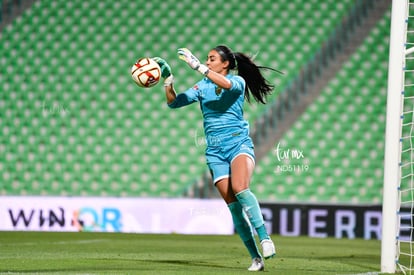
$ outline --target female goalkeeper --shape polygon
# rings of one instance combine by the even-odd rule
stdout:
[[[167,103],[170,108],[179,108],[198,101],[204,120],[204,130],[207,143],[206,154],[207,164],[211,172],[214,184],[229,207],[236,230],[244,243],[252,259],[252,264],[247,270],[254,271],[264,271],[264,263],[263,258],[267,259],[275,256],[275,247],[266,230],[262,214],[257,199],[249,188],[250,182],[255,164],[254,146],[249,135],[249,124],[243,117],[243,105],[246,98],[249,102],[252,96],[256,101],[264,104],[266,95],[270,94],[273,88],[262,75],[261,69],[272,69],[267,67],[258,66],[245,54],[238,52],[234,52],[226,46],[220,45],[211,50],[208,54],[206,64],[202,64],[186,47],[178,49],[179,58],[187,62],[190,67],[205,76],[198,83],[183,93],[177,94],[173,86],[173,77],[170,67],[165,60],[158,57],[153,58],[161,67],[165,90]],[[255,229],[258,235],[262,249],[263,257],[258,250],[251,227],[243,214],[244,211],[250,222]],[[237,70],[238,75],[231,74],[229,70]]]

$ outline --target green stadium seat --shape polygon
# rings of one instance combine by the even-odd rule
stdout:
[[[284,201],[301,201],[305,200],[341,203],[380,203],[383,173],[384,131],[385,104],[386,68],[388,54],[380,45],[387,45],[388,29],[389,15],[386,15],[378,24],[366,41],[322,92],[321,96],[312,104],[286,134],[281,141],[293,147],[303,143],[306,158],[309,163],[309,171],[305,173],[284,175],[288,186],[297,186],[291,192],[279,193],[277,199]],[[260,161],[256,167],[259,172],[254,181],[263,182],[266,176],[271,174],[275,164],[270,161]],[[268,199],[274,197],[272,185],[261,185],[258,189],[253,183],[252,187],[260,199]],[[376,57],[367,64],[363,57],[368,55]],[[380,77],[371,77],[378,70]],[[273,158],[270,151],[265,160]]]
[[[257,54],[257,62],[283,70],[287,76],[280,80],[278,91],[282,91],[297,73],[312,57],[354,3],[350,0],[328,1],[251,1],[243,2],[230,0],[219,7],[206,0],[197,2],[186,0],[180,5],[198,8],[200,19],[194,20],[194,9],[176,9],[176,1],[127,2],[122,0],[114,2],[69,0],[49,3],[37,2],[21,16],[1,31],[0,84],[0,108],[6,112],[0,112],[0,130],[13,129],[13,133],[0,136],[0,147],[24,163],[27,173],[16,173],[17,163],[0,157],[0,177],[9,187],[0,186],[0,194],[12,195],[125,196],[178,196],[205,173],[204,147],[195,140],[195,134],[202,134],[201,116],[197,104],[182,110],[168,110],[161,86],[145,90],[137,88],[129,76],[130,67],[137,57],[158,55],[168,60],[177,79],[175,88],[180,92],[192,86],[198,78],[189,72],[185,64],[177,60],[176,48],[187,46],[201,57],[216,44],[226,43],[236,50]],[[334,129],[328,139],[324,139],[325,124],[334,122],[322,102],[301,121],[301,128],[294,126],[290,132],[293,139],[287,144],[316,151],[309,160],[311,167],[317,168],[320,159],[330,160],[328,149],[335,145],[339,136]],[[319,195],[311,190],[324,180],[322,173],[314,176],[312,170],[307,172],[308,186],[299,192],[295,189],[300,182],[300,175],[288,175],[289,186],[283,186],[284,175],[274,176],[274,156],[269,155],[268,160],[270,168],[264,167],[255,177],[260,183],[260,198],[266,199],[289,200],[293,198],[304,200],[310,195],[316,201]],[[364,83],[355,83],[340,106],[331,101],[333,94],[347,86],[347,77],[343,82],[332,87],[332,93],[325,96],[326,105],[339,114],[347,113],[346,100],[352,97],[352,91]],[[260,117],[267,106],[247,105],[245,114],[251,122]],[[321,115],[328,118],[321,123],[316,133],[307,127],[311,122],[319,121]],[[43,103],[51,106],[55,103],[61,108],[56,112],[42,110]],[[234,34],[228,35],[216,22],[221,22],[234,30]],[[373,116],[380,114],[376,109],[382,106],[380,101],[372,109]],[[319,192],[322,199],[329,193],[329,187]],[[224,20],[208,20],[211,14],[215,14]],[[323,148],[314,143],[313,139],[326,142]],[[381,38],[382,31],[374,35],[373,42]],[[3,75],[14,76],[12,81],[5,80]],[[68,113],[62,114],[62,106],[67,107]],[[20,118],[20,125],[15,126],[15,118]],[[9,141],[11,136],[19,136],[14,142]],[[375,48],[367,47],[366,51],[375,52]],[[344,127],[349,133],[353,133],[351,127]],[[355,118],[348,116],[343,123]],[[277,19],[272,11],[278,11]],[[382,55],[378,54],[378,65]],[[23,75],[17,68],[24,69]],[[172,35],[165,35],[166,29]],[[277,92],[270,99],[276,99]]]

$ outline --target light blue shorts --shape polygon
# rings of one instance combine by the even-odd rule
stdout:
[[[255,162],[254,146],[251,138],[248,136],[241,139],[234,140],[225,143],[221,142],[215,146],[207,146],[206,151],[206,156],[207,164],[210,170],[213,180],[214,185],[221,179],[231,177],[231,163],[237,156],[242,155],[246,155],[250,157]]]

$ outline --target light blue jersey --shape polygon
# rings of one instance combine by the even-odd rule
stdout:
[[[206,153],[207,164],[212,174],[214,184],[220,180],[231,176],[231,164],[234,159],[241,154],[249,156],[254,161],[255,158],[253,142],[249,136],[249,124],[243,117],[243,108],[244,100],[245,82],[242,77],[229,74],[225,77],[231,81],[231,88],[228,90],[220,88],[208,78],[204,78],[191,88],[184,92],[177,95],[176,99],[168,106],[172,108],[177,108],[185,106],[198,101],[204,118],[204,130],[207,144]]]
[[[225,77],[231,81],[231,88],[228,90],[220,88],[208,78],[204,78],[191,88],[184,92],[177,95],[176,100],[168,105],[172,108],[179,108],[198,101],[201,109],[204,120],[204,130],[208,145],[213,145],[218,142],[226,142],[227,138],[231,137],[249,135],[249,126],[247,121],[243,117],[243,110],[245,86],[245,81],[241,76],[228,74]]]

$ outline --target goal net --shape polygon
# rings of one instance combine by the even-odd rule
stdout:
[[[414,210],[414,87],[414,5],[413,0],[393,0],[392,5],[388,76],[387,99],[387,111],[385,145],[383,200],[382,212],[383,216],[382,223],[381,272],[387,273],[395,273],[397,268],[405,274],[414,274],[413,262],[414,258],[414,221],[413,216]]]
[[[396,263],[404,274],[414,274],[413,264],[414,256],[414,221],[413,217],[414,211],[414,53],[414,4],[407,0],[406,7],[406,25],[405,46],[406,50],[403,58],[402,99],[401,132],[400,146],[401,150],[400,161],[400,176],[399,199],[400,205],[398,211],[398,222],[399,228],[397,232],[397,244],[398,246]]]

